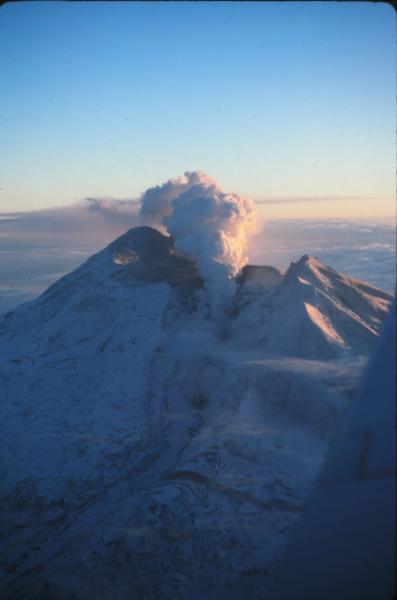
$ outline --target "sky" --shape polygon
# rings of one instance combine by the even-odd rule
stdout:
[[[266,217],[378,217],[395,214],[396,19],[392,7],[386,3],[336,2],[183,2],[22,2],[3,5],[0,9],[0,212],[37,210],[74,205],[86,197],[126,199],[137,198],[147,188],[190,170],[204,170],[230,191],[252,196]]]

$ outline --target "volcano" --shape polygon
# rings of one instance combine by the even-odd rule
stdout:
[[[3,537],[1,596],[8,600],[59,598],[88,599],[263,598],[302,510],[308,492],[328,451],[329,444],[341,427],[361,371],[375,345],[393,296],[364,282],[340,273],[305,255],[283,274],[270,266],[246,266],[235,281],[235,293],[222,315],[212,319],[206,296],[206,284],[191,257],[176,249],[172,239],[149,227],[133,228],[33,300],[0,319],[1,457],[0,466]]]

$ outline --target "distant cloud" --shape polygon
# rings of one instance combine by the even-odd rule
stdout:
[[[291,262],[304,254],[310,254],[317,257],[320,261],[340,271],[368,282],[388,291],[394,291],[396,279],[396,242],[395,219],[391,218],[363,220],[353,219],[293,219],[271,220],[267,222],[264,235],[255,239],[250,248],[251,262],[257,264],[269,264],[285,271]]]
[[[35,237],[55,234],[70,238],[77,237],[81,240],[85,238],[99,238],[105,243],[128,229],[138,224],[138,202],[134,200],[128,200],[93,198],[87,198],[74,206],[36,211],[16,213],[0,213],[0,235],[15,235],[23,233]]]
[[[85,201],[90,212],[95,212],[101,214],[105,219],[115,223],[124,223],[130,219],[135,221],[139,208],[139,201],[135,200],[122,200],[112,199],[88,198]]]
[[[254,200],[255,204],[265,205],[278,204],[294,204],[311,203],[334,202],[357,201],[364,199],[367,200],[373,199],[374,200],[377,198],[373,197],[350,196],[321,196],[317,197],[293,197],[269,198],[263,199],[259,198]]]

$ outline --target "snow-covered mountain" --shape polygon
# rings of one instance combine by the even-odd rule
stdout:
[[[340,426],[361,369],[375,343],[392,299],[391,294],[341,274],[305,255],[283,275],[271,267],[246,266],[236,282],[236,293],[225,313],[214,320],[206,303],[206,289],[193,260],[175,249],[172,239],[148,227],[134,228],[60,280],[36,300],[21,306],[0,321],[1,454],[0,459],[2,531],[1,594],[5,599],[46,598],[103,599],[262,598],[331,439]]]
[[[345,276],[322,264],[315,258],[305,255],[298,262],[291,265],[284,277],[275,270],[268,267],[262,267],[263,283],[259,276],[259,269],[253,272],[253,281],[259,280],[259,295],[254,300],[249,286],[243,286],[237,299],[239,316],[235,323],[238,330],[247,334],[249,343],[254,340],[269,351],[308,358],[324,358],[344,356],[348,353],[366,353],[370,350],[388,309],[391,295],[359,280]],[[262,287],[267,293],[260,293]]]

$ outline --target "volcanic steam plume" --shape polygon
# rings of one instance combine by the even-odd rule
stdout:
[[[249,198],[233,193],[226,193],[216,181],[203,172],[186,172],[183,176],[167,181],[163,185],[148,189],[141,198],[140,218],[143,223],[155,226],[168,232],[175,240],[176,248],[193,257],[197,262],[199,272],[205,282],[212,306],[220,306],[226,303],[234,288],[234,278],[246,263],[247,236],[253,230],[254,204]]]

